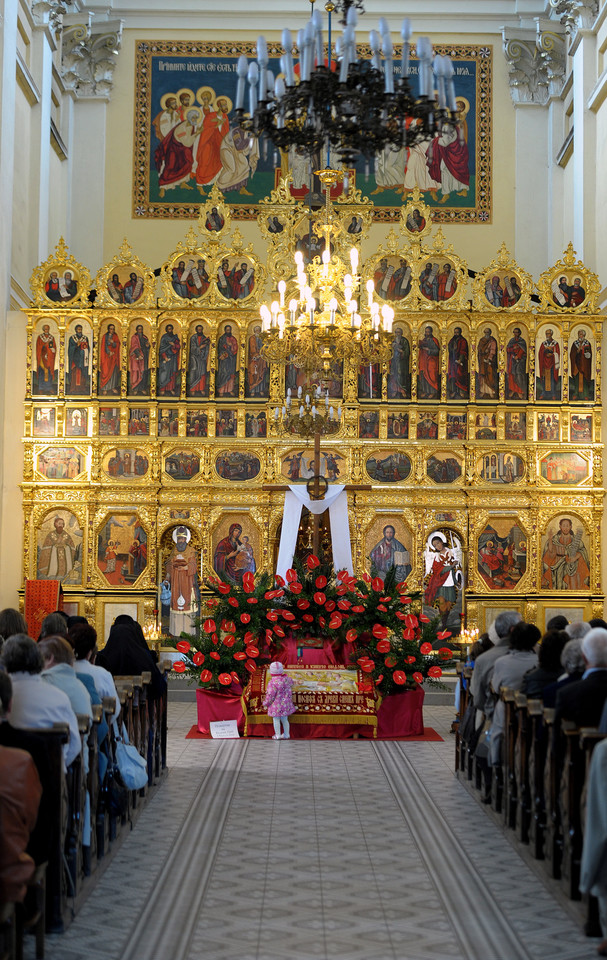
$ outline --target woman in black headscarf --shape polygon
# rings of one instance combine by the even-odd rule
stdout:
[[[120,615],[112,625],[106,646],[97,654],[96,663],[110,671],[114,676],[139,675],[143,672],[151,672],[151,680],[149,695],[151,699],[156,699],[164,694],[166,683],[156,664],[152,653],[147,646],[141,627],[133,618],[127,615]]]

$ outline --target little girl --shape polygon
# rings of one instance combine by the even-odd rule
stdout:
[[[264,702],[264,706],[273,720],[275,733],[273,740],[290,739],[290,728],[288,716],[296,711],[292,698],[292,689],[294,682],[284,671],[283,662],[275,661],[270,664],[271,678],[267,686]],[[281,720],[284,731],[281,735]]]

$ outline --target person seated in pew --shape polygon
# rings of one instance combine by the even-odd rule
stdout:
[[[545,687],[543,693],[543,702],[545,707],[554,708],[557,694],[561,688],[568,684],[573,683],[581,679],[585,668],[581,647],[581,638],[575,638],[568,641],[563,648],[560,660],[563,671],[555,682]]]
[[[523,678],[521,692],[531,699],[541,699],[545,687],[557,681],[561,671],[561,664],[560,659],[562,651],[568,640],[565,631],[549,631],[543,636],[538,653],[538,665],[527,672]]]
[[[43,681],[41,674],[43,665],[42,655],[36,643],[28,636],[18,634],[6,641],[2,649],[1,662],[5,669],[11,676],[13,688],[13,698],[11,716],[11,723],[19,729],[51,727],[55,722],[67,724],[69,729],[69,737],[64,749],[65,762],[68,767],[81,751],[81,742],[77,719],[66,693]]]
[[[66,614],[61,611],[54,611],[46,616],[42,622],[38,642],[48,637],[55,636],[59,636],[67,638],[68,628],[67,623],[68,619]]]
[[[78,679],[85,687],[88,692],[92,705],[102,705],[102,698],[98,691],[92,676],[93,675],[81,671],[77,673]],[[68,642],[74,654],[74,661],[73,665],[76,673],[76,659],[75,646],[79,633],[80,627],[84,626],[86,629],[90,629],[87,621],[83,618],[70,618],[78,621],[71,625],[68,635]],[[99,747],[104,742],[109,730],[104,713],[97,727],[97,738]]]
[[[28,634],[28,629],[27,624],[22,614],[17,610],[13,608],[5,608],[0,613],[0,650],[1,652],[3,642],[12,636],[18,634]]]
[[[581,640],[592,628],[590,624],[583,621],[575,621],[568,624],[564,629],[564,631],[567,635],[569,639],[577,639]]]
[[[509,649],[512,630],[522,620],[518,611],[504,611],[498,615],[490,627],[488,633],[493,646],[485,652],[479,655],[475,662],[471,680],[470,692],[477,712],[477,727],[481,726],[484,720],[492,718],[495,701],[490,689],[491,678],[497,661],[506,655]]]
[[[592,618],[589,622],[590,627],[594,628],[599,627],[604,628],[602,629],[607,629],[607,623],[604,619],[600,618]]]
[[[541,637],[539,629],[533,624],[519,622],[513,629],[511,635],[511,645],[506,655],[498,660],[493,671],[491,682],[491,690],[496,699],[496,703],[490,730],[490,762],[493,767],[501,763],[506,714],[504,702],[499,697],[502,688],[509,688],[516,691],[520,690],[526,673],[537,665],[537,654],[534,649]]]
[[[95,629],[87,624],[76,624],[69,633],[74,649],[75,657],[74,670],[81,681],[86,677],[92,678],[95,687],[100,698],[111,697],[115,699],[115,710],[112,718],[115,722],[120,712],[120,702],[112,675],[108,670],[96,663],[97,647],[97,635]]]
[[[557,745],[557,739],[560,735],[560,725],[563,720],[574,722],[577,727],[598,727],[605,702],[607,698],[607,630],[600,628],[593,628],[582,638],[581,648],[586,668],[580,680],[562,687],[556,696],[554,726],[554,737],[553,746]]]
[[[595,745],[591,759],[587,789],[586,820],[584,829],[579,888],[581,892],[594,895],[598,898],[599,916],[603,938],[597,949],[598,956],[607,956],[607,804],[605,800],[607,793],[607,739]]]
[[[47,744],[44,738],[29,731],[20,730],[10,724],[10,715],[12,699],[12,684],[10,676],[4,671],[0,669],[0,746],[14,748],[27,751],[32,758],[36,767],[42,788],[42,794],[35,826],[31,833],[27,852],[38,866],[48,861],[59,821],[60,796],[57,791],[47,750]]]
[[[569,623],[569,622],[565,616],[561,614],[557,614],[549,620],[546,624],[546,632],[554,630],[559,630],[557,631],[565,630]]]
[[[0,846],[0,902],[22,902],[25,897],[27,885],[33,876],[36,864],[26,850],[30,840],[30,835],[36,823],[42,790],[39,777],[33,760],[29,753],[20,749],[0,746],[0,821],[2,828],[2,842]]]
[[[43,658],[44,668],[42,674],[42,679],[66,693],[76,714],[87,715],[92,721],[92,712],[91,699],[86,687],[75,673],[74,666],[74,654],[69,642],[61,637],[49,637],[39,642],[39,648]]]
[[[106,646],[97,656],[97,662],[104,666],[113,676],[140,675],[144,672],[148,672],[152,675],[148,694],[149,699],[154,700],[163,695],[166,687],[166,681],[160,672],[146,643],[140,625],[128,615],[120,615],[112,625]]]

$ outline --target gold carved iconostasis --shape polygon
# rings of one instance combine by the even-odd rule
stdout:
[[[307,380],[295,363],[268,363],[263,354],[260,306],[278,298],[277,281],[294,276],[293,253],[300,250],[305,263],[322,252],[321,225],[328,212],[332,225],[332,255],[349,268],[351,247],[359,247],[373,216],[373,204],[354,189],[333,198],[326,210],[310,211],[282,183],[261,205],[258,223],[268,251],[263,261],[244,242],[217,187],[201,208],[198,222],[166,257],[158,278],[125,243],[93,280],[62,242],[32,276],[24,434],[24,577],[61,579],[68,609],[93,619],[102,634],[117,612],[128,611],[146,623],[157,617],[175,634],[196,607],[206,578],[217,572],[239,583],[245,573],[274,569],[286,483],[304,483],[314,474],[313,442],[283,432],[280,414],[287,390],[309,392],[316,386],[342,414],[338,431],[321,441],[321,471],[329,481],[350,483],[350,528],[356,572],[397,567],[412,589],[423,590],[426,610],[455,634],[462,622],[485,630],[501,610],[515,608],[541,628],[558,611],[576,618],[602,614],[600,522],[602,517],[601,368],[602,317],[597,310],[598,278],[578,260],[572,247],[535,282],[503,247],[475,274],[432,225],[431,210],[413,190],[381,247],[360,260],[360,298],[372,279],[377,302],[394,308],[393,340],[387,362],[362,368],[354,361],[334,362]]]

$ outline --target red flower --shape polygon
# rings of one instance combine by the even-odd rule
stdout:
[[[386,603],[390,602],[392,598],[389,596],[384,596],[380,597],[380,602],[382,602]]]
[[[396,665],[397,661],[396,657],[395,657],[391,655],[385,658],[384,662],[387,668],[394,668]]]
[[[396,617],[400,619],[401,621],[405,621],[407,616],[407,615],[402,612],[397,610],[395,613]]]
[[[306,558],[306,564],[309,570],[311,571],[319,566],[320,566],[320,562],[319,558],[312,554]]]
[[[412,655],[410,655],[405,658],[405,663],[410,664],[412,664],[416,662],[416,657]]]
[[[343,599],[345,600],[342,600],[338,601],[337,605],[340,610],[346,611],[350,608],[351,604],[351,601]]]
[[[199,651],[196,651],[192,658],[194,665],[199,666],[204,663],[205,657],[203,653]]]
[[[216,631],[216,622],[212,619],[206,619],[203,625],[203,628],[206,633],[212,633]]]
[[[273,641],[273,637],[272,630],[266,628],[265,633],[265,638],[267,643],[269,643]]]
[[[291,568],[286,571],[286,579],[287,583],[292,583],[298,579],[298,575],[295,569]]]
[[[420,614],[419,619],[419,621],[425,623],[429,623],[430,621],[430,619],[426,616],[422,614]]]
[[[302,617],[303,621],[308,622],[306,623],[311,623],[315,620],[314,619],[313,615],[309,614],[304,614]]]
[[[360,663],[361,670],[368,673],[372,672],[375,668],[375,664],[372,660],[368,660],[363,663]]]
[[[431,653],[433,648],[432,647],[431,643],[427,642],[421,644],[420,649],[420,653],[423,655],[427,655]]]
[[[267,619],[272,622],[277,622],[279,617],[278,612],[274,610],[269,610],[266,615],[266,619]]]
[[[207,603],[207,607],[212,608],[218,607],[219,601],[217,598],[211,598],[205,603]]]
[[[292,582],[290,585],[290,592],[296,595],[300,593],[301,593],[302,589],[303,589],[303,585],[297,581],[296,582]]]
[[[235,642],[235,637],[232,635],[227,635],[223,640],[223,644],[227,647],[229,648],[233,646]]]
[[[285,636],[285,631],[279,626],[275,626],[274,629],[274,634],[279,637],[284,638]]]
[[[346,634],[346,640],[350,643],[352,643],[356,640],[358,636],[358,632],[354,629],[349,629]]]
[[[232,684],[233,680],[231,673],[227,673],[223,672],[225,673],[220,673],[218,679],[221,684],[227,686]]]
[[[423,682],[423,677],[421,673],[419,672],[414,672],[412,675],[413,680],[418,684],[422,684]]]
[[[378,678],[375,680],[375,684],[378,685],[383,681],[384,677],[383,673],[382,675],[381,673]]]
[[[254,638],[254,634],[250,631],[247,631],[244,635],[243,639],[245,643],[246,644],[250,643]]]
[[[228,602],[231,606],[236,607],[240,606],[238,600],[234,597],[230,597],[229,599],[228,597]]]
[[[411,597],[407,596],[401,596],[399,601],[403,604],[410,604],[411,602]],[[428,619],[427,622],[429,622]]]
[[[239,660],[237,661],[245,660],[247,656],[245,652],[241,651],[237,651],[237,652],[233,654],[234,659]]]
[[[213,676],[212,672],[207,669],[202,670],[200,675],[200,679],[203,683],[207,683],[211,681]]]
[[[233,633],[236,629],[234,621],[229,621],[224,619],[221,623],[221,629],[228,633]]]
[[[231,588],[230,585],[222,582],[217,585],[217,588],[219,592],[225,595],[229,594],[231,592]]]
[[[315,586],[320,590],[327,585],[327,578],[323,575],[319,575],[315,581]]]
[[[252,604],[256,604],[258,603],[258,599],[254,597],[251,597],[247,598],[247,603]]]
[[[386,639],[388,635],[388,628],[381,624],[375,623],[372,628],[372,632],[374,637],[381,640]]]
[[[210,657],[216,660],[220,660],[220,654],[216,651],[214,650],[209,653]]]
[[[364,606],[360,605],[355,605],[351,607],[352,612],[359,613],[363,613],[365,610]]]
[[[363,581],[370,585],[371,582],[371,578],[369,574],[365,573],[363,573],[362,577]]]
[[[186,663],[182,660],[178,660],[173,663],[173,670],[178,673],[183,673],[186,669]]]
[[[295,615],[290,611],[287,610],[282,612],[283,619],[288,620],[286,621],[291,621],[295,620]]]
[[[376,646],[377,651],[381,653],[389,653],[391,649],[391,644],[387,639],[383,639],[378,642]]]
[[[256,663],[252,660],[247,660],[244,665],[247,670],[251,673],[254,673],[257,668]]]
[[[428,670],[428,676],[434,678],[438,678],[442,676],[442,671],[441,667],[437,665],[432,665]]]
[[[402,671],[396,669],[393,673],[393,679],[396,684],[400,685],[404,685],[407,680],[406,674]]]
[[[373,685],[368,682],[358,682],[358,691],[361,693],[371,693],[373,690]]]
[[[418,620],[416,616],[412,614],[406,614],[406,623],[408,627],[412,629],[418,626]]]
[[[408,640],[412,640],[414,637],[414,631],[410,628],[408,628],[403,630],[402,635],[404,639]]]
[[[185,640],[181,640],[176,643],[176,649],[180,652],[184,653],[188,653],[191,647],[190,641]]]
[[[329,627],[333,629],[337,629],[341,627],[342,623],[341,617],[335,614],[331,618],[329,622]]]
[[[452,656],[452,651],[447,647],[441,647],[438,652],[439,657],[444,660],[450,660]]]
[[[339,585],[341,586],[337,587],[336,592],[339,596],[344,596],[348,591],[348,587],[344,585]]]
[[[244,592],[248,594],[253,592],[255,588],[254,575],[250,572],[246,572],[243,576],[242,584]]]
[[[246,653],[249,658],[255,658],[259,656],[259,650],[255,645],[250,645],[246,647]]]
[[[297,607],[301,610],[305,610],[309,608],[310,604],[310,602],[306,599],[299,599],[297,602]]]
[[[384,588],[384,583],[380,577],[375,577],[371,582],[372,589],[378,593],[382,593]]]
[[[245,612],[240,615],[240,622],[244,624],[248,624],[249,623],[251,619],[251,615]]]
[[[315,592],[313,598],[316,604],[322,606],[326,601],[326,597],[324,593],[320,592]]]
[[[327,600],[326,602],[325,609],[329,612],[333,612],[336,608],[336,604],[334,600]]]
[[[324,628],[326,624],[326,620],[324,617],[320,616],[319,617],[318,621],[321,628]]]
[[[239,683],[240,679],[236,671],[231,671],[231,675],[234,683]]]
[[[213,633],[211,636],[211,639],[212,643],[216,645],[218,642],[218,637],[217,633]]]
[[[443,631],[437,632],[436,637],[440,640],[444,640],[451,636],[452,635],[450,631],[445,630]]]
[[[278,585],[280,587],[284,587],[285,585],[285,581],[282,577],[282,576],[276,574],[275,577],[275,581]]]
[[[383,604],[379,604],[377,607],[377,610],[383,612],[388,612],[387,608]]]

